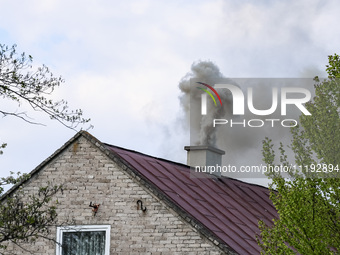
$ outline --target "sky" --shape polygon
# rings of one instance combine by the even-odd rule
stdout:
[[[177,1],[149,0],[128,1],[104,0],[93,1],[83,0],[52,0],[38,1],[0,0],[1,11],[0,22],[0,43],[11,46],[16,43],[18,52],[25,52],[34,58],[34,66],[47,65],[55,76],[62,76],[66,82],[52,94],[54,99],[66,99],[72,109],[81,108],[94,126],[89,132],[101,141],[181,163],[186,163],[186,153],[183,148],[190,143],[189,132],[179,98],[183,95],[178,84],[191,69],[192,65],[201,61],[211,61],[225,77],[253,78],[257,77],[274,78],[286,78],[323,76],[328,55],[340,52],[340,34],[337,27],[339,23],[340,2],[336,0],[261,0],[257,1],[239,0],[216,0]],[[9,145],[0,157],[0,176],[7,176],[10,171],[30,172],[74,135],[75,131],[68,129],[38,112],[32,112],[23,104],[20,108],[1,98],[0,107],[12,107],[18,111],[26,110],[30,116],[45,125],[31,125],[13,117],[0,117],[0,141],[5,142]]]

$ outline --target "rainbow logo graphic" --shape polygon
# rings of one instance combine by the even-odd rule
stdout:
[[[220,97],[216,90],[211,86],[205,83],[199,82],[195,82],[197,83],[207,87],[208,88],[212,91],[214,92],[214,93],[217,97],[222,107],[222,102]],[[197,87],[197,88],[202,90],[208,94],[212,99],[214,102],[215,106],[217,106],[216,100],[215,99],[212,93],[206,89],[199,87]]]

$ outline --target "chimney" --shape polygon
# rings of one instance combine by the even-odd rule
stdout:
[[[225,153],[225,151],[216,148],[211,146],[185,146],[184,148],[187,152],[187,165],[188,165],[195,168],[200,167],[202,172],[205,172],[213,174],[217,176],[221,176],[221,170],[220,172],[222,161],[222,157]],[[208,166],[209,168],[211,171],[208,170]]]

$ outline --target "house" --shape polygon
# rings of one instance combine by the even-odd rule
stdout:
[[[22,246],[36,254],[83,254],[81,249],[94,249],[96,254],[250,254],[259,254],[260,250],[255,237],[258,232],[258,221],[262,218],[268,225],[277,214],[269,197],[269,190],[264,187],[221,176],[202,174],[205,178],[192,176],[192,171],[189,166],[103,143],[85,131],[80,131],[63,146],[31,172],[31,177],[21,185],[27,194],[49,183],[64,185],[64,190],[55,195],[59,203],[57,210],[59,225],[51,229],[50,241],[44,239],[38,240],[34,245]],[[24,250],[10,245],[8,251],[14,250],[14,254],[29,254]],[[14,194],[19,186],[15,186],[4,195]],[[63,223],[72,218],[73,224],[68,226]],[[76,239],[83,245],[77,246],[74,241]],[[71,249],[72,253],[66,253],[67,249]],[[52,240],[57,241],[61,246]]]

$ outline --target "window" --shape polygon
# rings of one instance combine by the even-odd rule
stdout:
[[[65,226],[57,228],[57,240],[56,255],[109,255],[110,245],[110,225],[85,225],[81,226]]]

